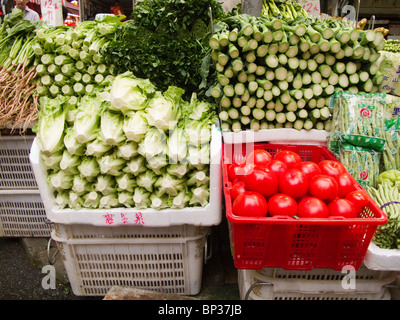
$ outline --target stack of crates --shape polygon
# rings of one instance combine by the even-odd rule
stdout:
[[[183,295],[196,295],[201,291],[203,265],[210,256],[209,237],[213,227],[220,223],[222,215],[222,201],[220,161],[221,157],[222,141],[221,133],[213,128],[210,149],[210,194],[209,203],[204,207],[193,207],[181,209],[166,209],[160,210],[148,209],[140,210],[133,208],[93,209],[58,209],[46,180],[46,171],[42,163],[39,150],[35,141],[31,147],[30,159],[48,219],[54,224],[51,236],[56,243],[63,260],[64,265],[73,293],[79,296],[105,296],[113,286],[122,286]]]
[[[51,226],[48,222],[35,178],[29,160],[29,152],[35,136],[27,134],[12,134],[7,130],[2,130],[0,137],[0,237],[50,237],[51,230]]]

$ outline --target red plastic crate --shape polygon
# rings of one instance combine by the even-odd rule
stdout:
[[[234,159],[244,158],[252,149],[263,148],[273,155],[282,150],[287,149],[297,152],[304,161],[312,161],[317,163],[327,159],[337,160],[326,147],[303,145],[288,145],[258,143],[249,145],[223,145],[222,160],[223,187],[225,196],[226,210],[235,267],[241,269],[282,268],[288,270],[310,270],[314,268],[329,268],[340,271],[345,266],[352,266],[355,270],[359,269],[377,227],[387,222],[387,217],[375,202],[371,201],[364,209],[359,218],[351,219],[346,219],[334,217],[326,219],[296,219],[292,217],[242,217],[232,214],[232,203],[230,195],[231,182],[228,178],[228,168]]]

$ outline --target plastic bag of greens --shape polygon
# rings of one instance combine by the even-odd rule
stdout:
[[[400,116],[400,97],[391,94],[387,94],[386,97],[386,103],[388,108],[388,112],[391,118],[395,118]],[[398,83],[399,91],[400,89],[400,83]]]
[[[379,151],[384,150],[385,142],[384,122],[387,112],[387,108],[385,99],[386,95],[384,93],[366,94],[358,94],[340,91],[331,97],[330,106],[332,110],[332,128],[330,142],[333,148],[337,148],[338,142],[355,146],[363,147]]]
[[[396,117],[392,119],[386,119],[385,124],[386,144],[385,149],[382,153],[383,162],[383,166],[384,170],[392,170],[390,169],[399,170],[400,168],[400,117]]]
[[[339,160],[345,166],[347,170],[354,178],[360,185],[376,186],[375,185],[380,172],[379,167],[382,153],[372,149],[355,146],[348,144],[342,144],[340,147],[340,156]]]
[[[399,89],[397,89],[400,72],[400,58],[399,54],[385,51],[381,51],[381,55],[377,62],[379,67],[379,71],[385,76],[382,82],[378,87],[378,91],[388,93],[393,93],[394,90],[399,91]]]

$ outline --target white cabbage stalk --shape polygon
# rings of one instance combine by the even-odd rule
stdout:
[[[95,190],[101,193],[103,196],[112,194],[116,192],[116,184],[115,179],[113,176],[107,175],[99,175],[97,178],[95,185]]]
[[[182,209],[187,207],[191,198],[190,193],[189,195],[185,187],[184,189],[179,192],[172,200],[171,208],[174,209]]]
[[[69,207],[75,209],[81,209],[83,206],[83,200],[81,196],[76,193],[72,191],[70,192],[69,193]]]
[[[67,150],[64,150],[63,155],[62,157],[59,165],[61,170],[65,171],[68,174],[77,174],[79,173],[78,166],[81,162],[81,157],[74,155],[70,154]]]
[[[204,165],[208,165],[210,162],[210,146],[209,144],[205,144],[199,147],[189,147],[188,150],[188,155],[187,159],[190,165],[191,165],[199,169],[202,169]]]
[[[184,184],[184,180],[180,179],[178,179],[168,173],[164,173],[161,177],[158,178],[154,185],[158,190],[159,194],[162,195],[167,194],[172,196],[176,196],[181,189],[183,188]]]
[[[128,161],[123,169],[123,171],[127,173],[131,173],[136,176],[143,172],[145,172],[147,169],[145,165],[145,159],[141,156],[137,156],[132,159]]]
[[[48,176],[48,180],[52,188],[57,191],[66,190],[71,189],[73,185],[73,180],[74,176],[72,175],[67,174],[63,171],[61,170],[54,173],[52,173]]]
[[[63,139],[65,124],[65,111],[62,111],[62,107],[60,105],[59,109],[42,111],[44,112],[39,118],[36,128],[37,141],[39,149],[46,155],[50,155],[62,149],[63,147]]]
[[[88,208],[93,208],[91,209],[97,208],[99,207],[101,195],[97,192],[95,191],[91,191],[83,195],[83,207]]]
[[[196,170],[192,172],[189,174],[189,178],[186,182],[187,185],[190,186],[194,186],[198,187],[202,185],[208,185],[208,184],[210,180],[209,176],[208,167],[207,167],[202,170],[196,171]]]
[[[102,101],[98,97],[88,96],[84,96],[81,100],[75,119],[74,124],[74,130],[76,139],[80,143],[86,143],[93,140],[97,137],[98,133],[100,117],[100,113],[102,108]]]
[[[98,164],[95,157],[82,157],[81,159],[81,163],[78,165],[78,169],[81,175],[90,181],[93,181],[100,173],[99,165]]]
[[[109,145],[104,142],[100,136],[97,137],[92,141],[86,144],[86,155],[91,156],[101,157],[102,156],[112,148],[114,146]]]
[[[160,154],[156,156],[149,159],[147,159],[146,167],[153,171],[158,175],[161,175],[164,167],[168,165],[168,157],[164,154]]]
[[[195,205],[199,204],[203,207],[207,205],[209,201],[209,187],[205,185],[202,185],[202,186],[192,189],[192,196],[189,203],[191,205]]]
[[[119,192],[118,196],[118,200],[120,204],[124,205],[125,207],[130,208],[134,207],[134,205],[133,196],[131,192],[125,191],[121,191],[123,192]]]
[[[146,108],[147,94],[155,91],[155,87],[152,85],[148,79],[140,79],[133,77],[131,73],[125,73],[114,78],[110,91],[110,95],[111,109],[121,111],[122,113],[126,113],[135,110],[140,110]]]
[[[190,115],[189,113],[189,118],[193,120],[200,120],[208,116],[210,111],[212,107],[209,103],[202,101],[195,100],[190,104],[194,105],[192,109]]]
[[[149,125],[157,128],[158,129],[163,131],[167,130],[171,130],[175,127],[177,123],[179,118],[177,112],[177,108],[172,101],[162,96],[151,99],[149,103],[149,107],[147,110],[147,120]]]
[[[166,171],[170,174],[180,178],[184,177],[185,175],[188,171],[188,165],[184,163],[179,163],[177,164],[171,164],[167,167]]]
[[[125,159],[125,160],[129,160],[134,157],[138,155],[138,145],[136,142],[132,141],[129,141],[125,143],[118,146],[117,153],[118,156]]]
[[[82,195],[87,192],[91,189],[91,184],[84,178],[79,175],[75,175],[73,181],[73,185],[72,189],[76,194],[81,195]]]
[[[100,132],[102,140],[107,144],[114,146],[126,140],[123,130],[123,119],[124,119],[122,115],[105,109],[101,116],[100,123]]]
[[[66,114],[66,122],[69,124],[73,124],[73,123],[75,120],[76,115],[78,111],[79,110],[75,107],[71,108],[70,107]]]
[[[41,152],[43,162],[46,168],[46,169],[50,169],[54,170],[59,169],[59,165],[63,155],[63,151],[59,151],[50,155],[46,155],[42,153]]]
[[[156,193],[155,194],[151,194],[150,197],[151,204],[150,206],[151,208],[159,210],[167,208],[170,206],[169,202],[169,198],[167,194],[163,194],[163,195]]]
[[[167,144],[166,137],[165,133],[160,131],[156,129],[150,129],[146,134],[143,140],[139,144],[138,152],[147,159],[154,157],[160,154],[166,154],[167,148]]]
[[[133,200],[137,209],[144,209],[149,208],[151,202],[150,201],[150,192],[148,191],[144,188],[140,187],[136,187],[133,196]]]
[[[124,120],[123,129],[127,139],[133,141],[138,142],[142,140],[149,129],[149,125],[148,125],[146,117],[146,113],[143,111],[138,111],[133,114],[132,113],[125,116]]]
[[[207,123],[205,122],[198,121],[194,120],[190,120],[186,122],[184,127],[185,131],[188,141],[189,144],[196,147],[206,143],[209,143],[211,140],[211,130]]]
[[[116,194],[111,194],[101,197],[99,205],[99,208],[104,209],[108,209],[118,207],[119,203],[118,198]]]
[[[187,139],[185,131],[182,127],[178,126],[172,131],[168,139],[168,155],[173,162],[176,163],[181,162],[186,158],[187,154]]]
[[[125,164],[126,164],[126,160],[118,157],[114,151],[114,153],[107,155],[104,156],[100,158],[96,158],[99,165],[100,171],[103,174],[107,174],[115,176],[122,174],[122,169]]]
[[[136,181],[133,175],[128,173],[123,174],[123,175],[116,177],[116,182],[118,187],[118,191],[124,191],[133,192],[135,187],[137,186]]]
[[[65,191],[63,192],[58,192],[55,197],[55,202],[57,206],[61,209],[68,207],[69,203],[69,196],[67,192]]]
[[[80,143],[77,141],[75,136],[73,127],[69,127],[65,129],[64,144],[66,148],[70,154],[77,155],[81,156],[85,154],[85,145]]]
[[[157,176],[153,171],[149,170],[146,171],[138,175],[136,179],[137,185],[146,189],[147,191],[152,192],[153,190],[153,186],[156,180],[157,180]]]

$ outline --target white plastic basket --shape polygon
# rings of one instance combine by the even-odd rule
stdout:
[[[51,237],[56,243],[61,253],[70,284],[74,294],[80,296],[103,296],[114,286],[132,287],[168,293],[187,295],[196,295],[201,291],[202,272],[207,252],[207,239],[211,227],[199,227],[186,225],[161,228],[145,228],[141,226],[103,227],[55,224]]]
[[[265,142],[279,144],[290,144],[313,145],[317,145],[326,146],[328,136],[329,138],[330,133],[324,130],[318,130],[314,129],[308,130],[298,130],[290,128],[280,128],[276,129],[263,129],[256,132],[252,130],[245,130],[237,132],[223,132],[222,134],[224,143],[229,144],[242,143]]]
[[[29,151],[35,136],[33,135],[12,135],[8,136],[0,136],[0,190],[19,189],[36,189],[38,188],[35,177],[30,164],[29,157]]]
[[[48,222],[43,204],[38,190],[0,190],[0,237],[50,237],[51,230],[51,226]]]
[[[382,300],[386,300],[390,299],[390,294],[388,290],[385,286],[394,281],[396,274],[392,272],[375,272],[365,268],[361,268],[355,272],[354,278],[348,278],[350,274],[330,269],[314,269],[310,271],[291,271],[280,269],[269,268],[260,270],[238,270],[239,290],[241,299],[258,300]]]
[[[375,244],[372,241],[369,246],[366,254],[364,259],[364,263],[369,269],[374,270],[381,270],[400,271],[400,249],[384,249],[379,247]]]
[[[222,140],[220,131],[213,127],[210,149],[211,158],[210,161],[210,197],[208,205],[204,207],[193,207],[181,209],[167,209],[159,210],[151,209],[139,210],[132,208],[116,208],[107,210],[99,209],[82,209],[78,210],[70,209],[59,209],[55,203],[54,198],[46,180],[47,174],[40,156],[40,151],[37,146],[36,141],[33,142],[30,154],[30,159],[44,205],[46,209],[46,213],[49,220],[55,223],[66,224],[89,224],[97,226],[102,226],[135,225],[139,223],[144,226],[153,227],[163,227],[173,225],[187,224],[207,226],[217,225],[221,222],[222,212],[222,206],[221,171],[220,166],[222,147]]]

